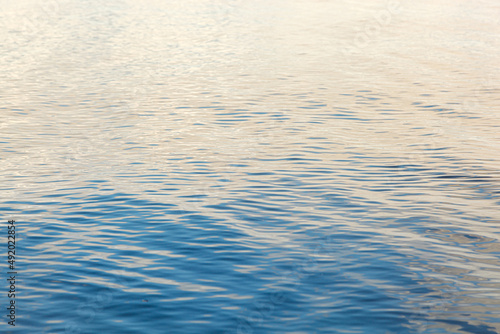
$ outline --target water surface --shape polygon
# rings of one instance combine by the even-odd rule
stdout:
[[[0,16],[0,164],[0,208],[4,220],[15,218],[18,226],[18,317],[15,331],[2,320],[1,331],[7,333],[492,333],[500,332],[499,166],[499,4],[495,1],[308,1],[304,0],[126,1],[24,0],[3,4]],[[2,306],[8,300],[2,291]]]

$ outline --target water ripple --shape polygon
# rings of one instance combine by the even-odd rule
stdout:
[[[498,102],[497,23],[498,4],[488,0],[480,3],[375,2],[350,4],[345,1],[209,1],[157,2],[49,1],[44,4],[24,0],[5,5],[0,16],[0,86],[1,212],[17,224],[18,313],[16,328],[23,333],[351,333],[500,333],[499,216]],[[14,332],[6,323],[0,323],[0,332]]]

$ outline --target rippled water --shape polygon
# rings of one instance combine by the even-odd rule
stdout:
[[[0,16],[1,200],[2,219],[17,219],[18,310],[15,330],[6,324],[4,307],[0,332],[11,333],[500,333],[500,322],[499,105],[500,4],[496,1],[417,1],[241,0],[127,1],[21,0],[14,3],[3,1]],[[6,257],[0,267],[5,278]],[[4,286],[2,305],[8,302]]]

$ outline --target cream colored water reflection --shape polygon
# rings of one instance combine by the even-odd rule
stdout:
[[[334,191],[365,210],[354,214],[350,207],[339,206],[329,212],[330,221],[308,221],[300,229],[304,231],[337,221],[352,229],[377,234],[376,239],[420,259],[411,270],[426,271],[422,281],[436,290],[429,295],[449,294],[439,303],[429,305],[427,329],[434,326],[457,330],[433,319],[467,312],[486,319],[485,323],[500,332],[500,326],[488,316],[498,304],[500,293],[498,250],[499,114],[500,99],[498,58],[500,5],[493,1],[365,1],[211,1],[77,2],[60,0],[45,5],[29,0],[3,6],[0,62],[2,159],[2,195],[5,200],[39,201],[42,194],[69,194],[93,180],[109,180],[117,193],[135,194],[145,200],[160,201],[222,219],[220,224],[241,231],[268,244],[290,244],[300,249],[302,242],[280,227],[235,221],[235,213],[222,210],[217,205],[256,195],[255,185],[268,184],[283,192],[267,202],[267,206],[324,215],[325,204],[317,199]],[[390,222],[418,215],[431,217],[425,227],[435,232],[431,235]],[[86,242],[105,243],[98,235],[83,232]],[[144,259],[130,257],[130,264],[120,263],[130,271]],[[53,212],[34,214],[42,220],[67,209],[59,208]],[[362,218],[387,219],[387,224],[375,226]],[[302,184],[287,183],[287,178],[308,175]],[[253,212],[251,207],[240,208],[248,214],[265,217],[265,212]],[[164,284],[194,286],[187,283],[164,280]],[[470,243],[470,235],[482,242],[482,247]],[[11,204],[20,209],[29,210],[29,204]],[[40,233],[31,226],[24,233]],[[88,190],[77,190],[83,198]],[[51,245],[62,253],[62,245]]]

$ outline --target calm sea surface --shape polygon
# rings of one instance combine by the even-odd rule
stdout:
[[[0,167],[1,253],[1,333],[129,334],[378,333],[500,333],[500,63],[500,3],[495,0],[464,1],[204,0],[88,0],[0,1]],[[7,325],[7,219],[16,219],[16,328]]]

